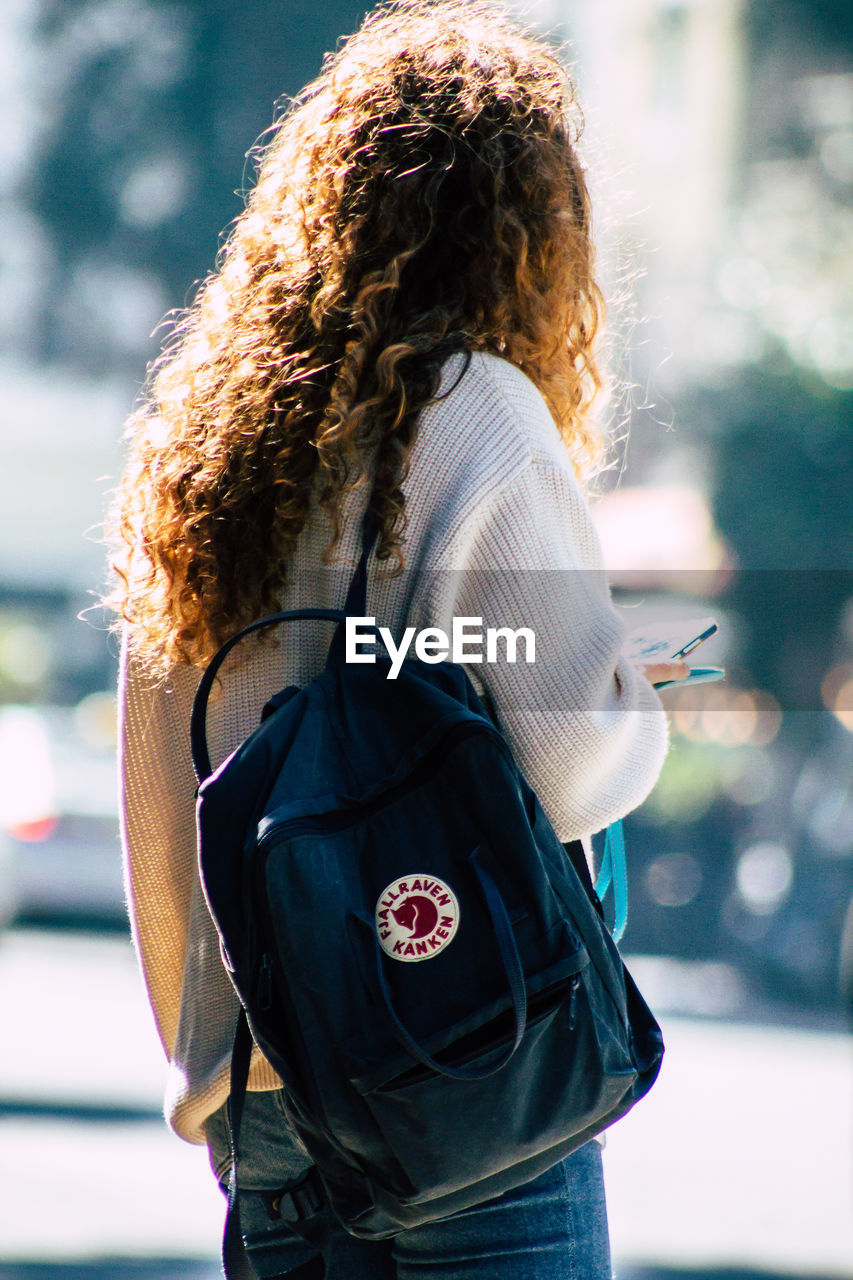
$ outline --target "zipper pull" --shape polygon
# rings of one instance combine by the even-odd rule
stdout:
[[[570,981],[569,1000],[569,1030],[573,1030],[576,1023],[576,994],[581,981],[580,975],[575,974]]]
[[[270,953],[263,953],[257,984],[257,998],[259,1010],[265,1013],[272,1007],[272,959]]]

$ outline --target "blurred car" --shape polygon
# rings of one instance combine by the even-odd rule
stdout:
[[[117,929],[127,927],[123,893],[116,794],[113,699],[108,693],[88,695],[75,708],[11,706],[0,707],[0,777],[4,778],[0,801],[0,923],[46,923]]]

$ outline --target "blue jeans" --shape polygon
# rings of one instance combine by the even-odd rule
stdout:
[[[405,1230],[388,1241],[357,1240],[340,1227],[326,1255],[327,1280],[611,1280],[611,1269],[600,1145],[591,1141],[538,1178],[483,1204],[445,1219]],[[274,1189],[307,1169],[309,1162],[290,1128],[278,1093],[249,1094],[241,1139],[240,1194],[241,1220],[252,1266],[264,1280],[282,1276],[309,1261],[314,1256],[307,1244],[269,1216],[263,1191]],[[228,1134],[224,1112],[217,1112],[208,1122],[207,1131],[212,1163],[221,1181],[227,1176]]]

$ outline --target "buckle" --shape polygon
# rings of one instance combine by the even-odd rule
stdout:
[[[323,1195],[315,1172],[312,1168],[294,1187],[286,1187],[274,1193],[268,1203],[268,1207],[271,1217],[277,1217],[286,1222],[304,1221],[319,1212],[323,1205]]]

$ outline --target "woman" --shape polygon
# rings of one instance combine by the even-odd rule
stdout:
[[[588,194],[575,148],[577,129],[571,86],[553,53],[489,2],[407,0],[375,10],[276,126],[261,159],[257,183],[212,275],[176,329],[132,424],[130,457],[118,497],[117,605],[125,622],[121,683],[123,826],[128,896],[134,937],[170,1072],[165,1111],[173,1130],[190,1142],[207,1142],[219,1179],[226,1177],[228,1066],[237,1007],[194,868],[194,782],[186,728],[201,665],[242,624],[278,608],[341,605],[357,554],[361,516],[370,492],[380,527],[368,580],[368,611],[399,635],[405,625],[449,627],[454,616],[535,629],[538,656],[531,667],[498,662],[475,669],[519,761],[562,840],[598,830],[640,803],[656,780],[667,744],[664,715],[649,682],[679,675],[681,666],[635,670],[619,656],[624,632],[610,601],[582,486],[600,461],[603,440],[589,410],[601,381],[593,350],[603,307],[594,277]],[[592,1143],[532,1183],[489,1204],[378,1244],[340,1236],[326,1259],[330,1280],[374,1277],[601,1278],[610,1274],[598,1145]],[[309,1249],[269,1218],[263,1194],[307,1166],[304,1154],[289,1132],[276,1073],[256,1052],[240,1180],[251,1257],[261,1276],[314,1268]],[[222,760],[254,727],[271,691],[316,677],[324,662],[329,629],[301,622],[233,661],[208,716],[212,758]]]

